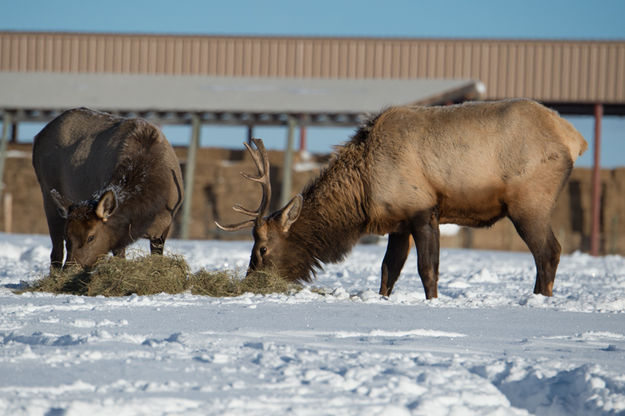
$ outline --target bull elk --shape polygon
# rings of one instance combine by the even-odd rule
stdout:
[[[341,261],[364,233],[389,234],[387,250],[382,263],[380,294],[389,296],[408,255],[410,235],[414,240],[418,257],[418,271],[428,300],[438,296],[439,224],[450,223],[474,227],[490,226],[503,217],[509,218],[533,255],[537,271],[534,293],[551,296],[561,248],[551,229],[550,220],[557,197],[569,176],[575,160],[587,149],[587,142],[571,124],[553,111],[531,100],[518,99],[495,102],[479,102],[443,107],[392,107],[378,114],[357,130],[351,140],[341,147],[318,177],[281,209],[267,216],[270,198],[269,166],[262,140],[254,140],[257,150],[247,146],[259,170],[259,176],[249,178],[262,184],[263,193],[261,205],[255,212],[235,205],[235,210],[253,216],[252,220],[220,228],[230,231],[252,226],[254,241],[248,272],[271,268],[291,280],[310,281],[312,275],[323,263]]]
[[[33,164],[41,189],[52,244],[51,267],[60,267],[63,263],[64,253],[63,242],[67,247],[66,263],[76,263],[89,268],[101,257],[110,251],[119,256],[124,256],[126,246],[142,237],[149,238],[151,253],[161,254],[173,219],[182,201],[181,174],[178,159],[171,146],[157,127],[143,119],[118,117],[84,108],[65,111],[45,126],[35,138],[33,148]]]

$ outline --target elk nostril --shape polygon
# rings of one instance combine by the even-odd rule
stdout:
[[[256,256],[252,256],[252,257],[248,266],[248,270],[247,273],[249,276],[249,274],[257,269],[259,264]]]

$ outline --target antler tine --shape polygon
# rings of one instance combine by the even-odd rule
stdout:
[[[257,177],[244,172],[239,173],[245,178],[255,182],[261,183],[261,184],[265,182],[265,180],[263,176]]]
[[[252,142],[257,149],[253,149],[248,143],[244,143],[258,170],[258,176],[253,176],[242,172],[241,175],[248,179],[261,184],[262,188],[262,197],[258,209],[253,211],[236,204],[233,207],[234,211],[242,213],[256,218],[252,220],[247,220],[236,224],[224,226],[215,221],[215,224],[221,229],[225,231],[234,231],[249,227],[261,223],[269,208],[269,204],[271,199],[271,186],[269,174],[269,162],[266,150],[261,139],[252,138]]]
[[[257,217],[259,213],[257,212],[259,211],[253,211],[245,208],[238,204],[236,204],[233,206],[233,210],[240,213],[248,215],[253,217]]]
[[[256,211],[257,215],[257,221],[262,221],[262,218],[267,214],[271,197],[271,186],[269,172],[269,160],[262,139],[253,138],[252,143],[256,146],[257,150],[255,151],[246,142],[245,144],[259,172],[259,176],[255,178],[248,178],[262,185],[262,197],[260,205]],[[245,177],[249,177],[249,175],[244,175]]]
[[[247,220],[240,223],[224,226],[215,221],[216,226],[222,230],[227,231],[235,231],[247,228],[253,227],[255,220]]]
[[[247,143],[243,143],[248,150],[259,172],[259,176],[255,178],[250,176],[251,175],[244,174],[245,177],[252,180],[256,180],[260,182],[269,181],[269,163],[264,145],[261,139],[251,138],[252,142],[256,146],[257,150],[253,150],[252,147]]]

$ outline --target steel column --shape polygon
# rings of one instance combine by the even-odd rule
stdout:
[[[254,126],[252,125],[248,125],[247,128],[247,141],[248,145],[252,145],[252,141],[253,135]]]
[[[299,151],[301,152],[306,150],[307,146],[307,128],[305,122],[306,117],[304,115],[300,116],[299,128],[300,132],[299,143]]]
[[[0,193],[2,192],[4,187],[3,180],[4,168],[6,156],[6,152],[8,137],[9,126],[13,125],[11,119],[12,119],[11,115],[8,111],[4,111],[3,120],[2,135],[0,145]]]
[[[189,235],[189,228],[191,220],[193,192],[194,178],[194,174],[196,162],[196,155],[199,144],[201,124],[199,114],[191,114],[192,128],[191,140],[188,149],[185,167],[184,186],[184,200],[182,208],[181,231],[181,239],[188,239]]]
[[[601,182],[600,178],[601,168],[600,156],[601,144],[601,125],[603,113],[603,104],[597,103],[594,108],[595,123],[594,132],[594,159],[592,175],[592,205],[591,212],[592,218],[591,223],[590,246],[590,254],[597,257],[600,253],[600,236],[601,196]]]
[[[281,206],[285,206],[289,202],[292,185],[292,171],[294,147],[294,133],[296,122],[295,118],[289,117],[288,122],[287,142],[284,155],[283,174],[281,193]]]
[[[12,123],[11,134],[11,140],[10,138],[11,143],[16,143],[18,139],[18,123],[17,121],[13,121]]]

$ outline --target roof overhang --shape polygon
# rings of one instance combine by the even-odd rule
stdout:
[[[83,106],[123,115],[137,115],[165,124],[189,123],[191,114],[199,114],[203,123],[224,124],[282,125],[288,122],[289,117],[304,118],[307,125],[356,125],[367,115],[393,105],[437,105],[481,98],[484,92],[481,82],[473,80],[443,79],[342,79],[224,77],[118,74],[102,73],[0,72],[0,110],[12,112],[15,121],[46,121],[68,108]]]

